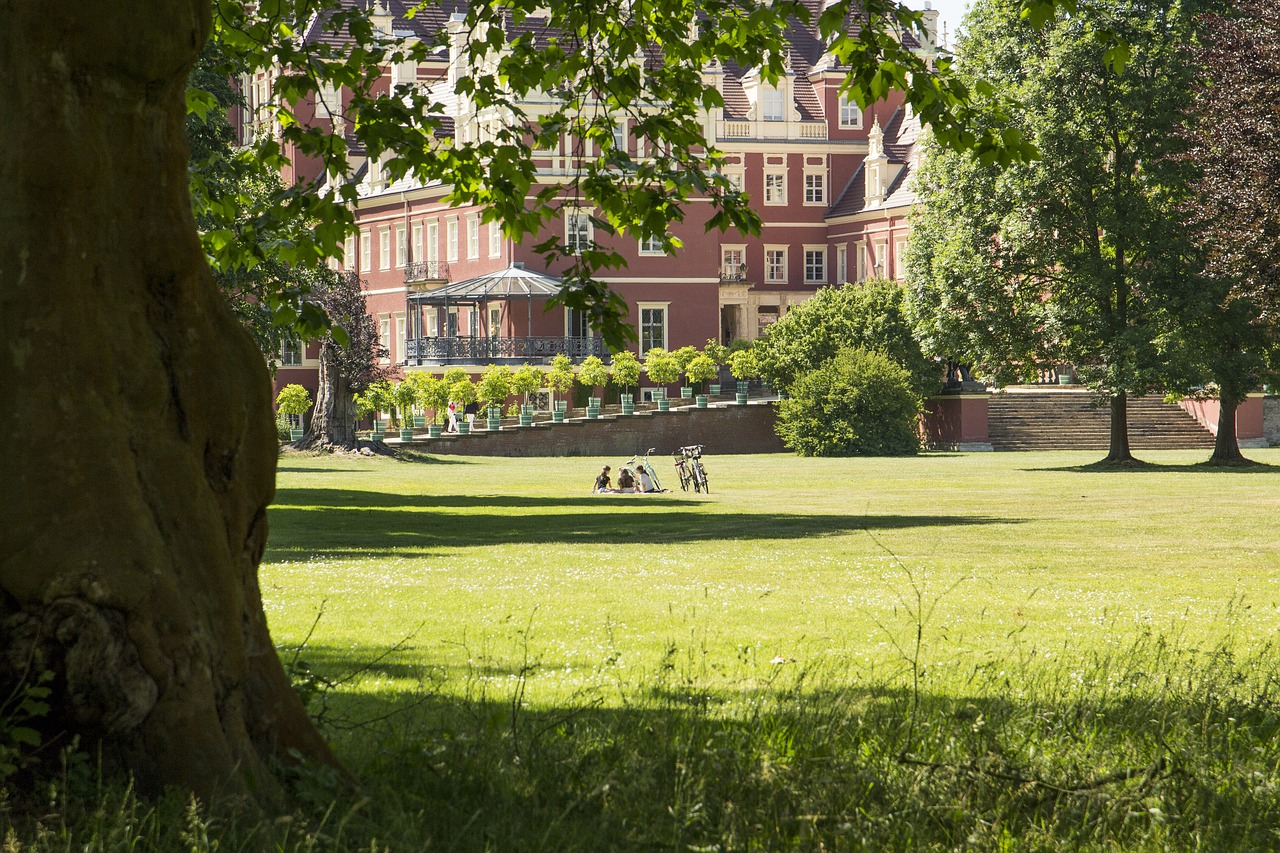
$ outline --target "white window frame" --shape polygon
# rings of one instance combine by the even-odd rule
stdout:
[[[379,316],[379,343],[386,349],[388,356],[381,359],[381,363],[386,364],[390,364],[391,328],[391,314],[385,314]]]
[[[765,264],[764,277],[765,281],[771,283],[786,283],[788,279],[788,246],[782,245],[765,245],[764,250]],[[770,255],[778,256],[777,263]]]
[[[785,205],[787,201],[786,184],[787,176],[786,169],[780,170],[769,170],[764,172],[764,205]]]
[[[389,226],[379,226],[379,270],[389,270],[391,267],[391,232]]]
[[[502,242],[501,224],[496,220],[489,222],[489,233],[488,237],[489,243],[489,257],[494,258],[501,256]]]
[[[360,236],[360,257],[359,264],[361,272],[367,272],[371,270],[372,266],[371,232],[367,229],[362,229]]]
[[[564,214],[564,224],[565,244],[570,254],[577,255],[581,254],[584,249],[590,249],[594,244],[594,229],[588,210],[576,208],[566,208]]]
[[[613,132],[613,142],[615,150],[620,153],[628,153],[627,121],[624,119],[614,125]]]
[[[666,254],[663,247],[663,236],[652,236],[654,237],[642,238],[638,241],[638,253],[642,256],[663,256]]]
[[[446,261],[451,263],[459,261],[459,223],[457,217],[448,217],[446,220]]]
[[[400,363],[405,362],[407,322],[405,313],[398,313],[394,315],[396,334],[396,342],[397,348],[395,352],[395,362]]]
[[[640,355],[641,359],[651,347],[658,347],[669,350],[670,302],[637,302],[637,308]],[[660,311],[662,316],[661,325],[661,341],[656,341],[646,334],[645,311]]]
[[[825,246],[804,246],[804,281],[808,284],[815,284],[826,283],[828,278],[827,257],[827,250]]]
[[[344,246],[343,263],[343,268],[349,270],[355,270],[358,266],[358,257],[356,253],[357,240],[356,235],[352,234],[347,236]]]
[[[841,94],[838,99],[839,129],[861,129],[863,125],[863,114],[861,109],[855,101],[851,100],[847,94]]]
[[[488,321],[486,330],[489,337],[499,337],[501,332],[501,319],[502,309],[500,304],[490,306],[488,312]]]
[[[413,222],[412,229],[412,256],[409,261],[417,263],[424,261],[424,227],[421,221]]]
[[[779,88],[762,84],[760,88],[760,112],[762,120],[768,122],[780,122],[785,121],[786,104],[785,91]]]
[[[467,258],[471,260],[478,259],[480,255],[480,223],[478,215],[472,214],[467,217]]]
[[[724,176],[734,190],[740,193],[745,191],[745,178],[743,168],[739,167],[737,168],[728,168],[723,171]]]
[[[438,219],[431,219],[426,222],[426,245],[425,260],[429,263],[438,263],[439,259],[439,224]]]
[[[746,260],[746,244],[721,244],[721,274],[733,267],[741,266],[745,268]]]
[[[396,227],[396,268],[403,268],[407,265],[408,247],[406,236],[406,226],[399,223]]]
[[[292,335],[287,335],[282,339],[280,355],[280,367],[301,367],[305,355],[305,346],[300,339]]]
[[[900,237],[895,240],[894,247],[894,279],[899,280],[904,279],[904,257],[908,238]]]
[[[804,204],[809,205],[826,206],[826,171],[806,171],[804,175]]]
[[[863,242],[854,243],[854,248],[856,260],[856,281],[860,282],[866,280],[867,276],[867,247]]]
[[[843,284],[848,282],[848,244],[839,244],[836,248],[836,262],[837,284]]]
[[[888,247],[889,243],[887,239],[876,240],[874,245],[875,251],[875,255],[873,259],[873,270],[877,277],[888,278]]]

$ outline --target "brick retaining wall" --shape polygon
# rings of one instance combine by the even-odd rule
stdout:
[[[655,447],[655,455],[669,454],[682,445],[703,444],[712,455],[788,452],[774,432],[775,407],[773,403],[753,402],[746,406],[729,406],[704,409],[681,408],[665,413],[650,411],[594,421],[572,420],[562,424],[542,423],[532,427],[506,428],[496,433],[481,431],[468,436],[449,436],[438,439],[417,438],[412,447],[432,453],[496,456],[628,456]]]
[[[1280,446],[1280,397],[1274,396],[1268,396],[1263,399],[1263,432],[1265,440],[1272,446]]]

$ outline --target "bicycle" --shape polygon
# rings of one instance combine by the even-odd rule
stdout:
[[[656,472],[649,461],[649,456],[656,448],[649,448],[642,459],[637,462],[637,455],[633,455],[622,467],[630,467],[638,474],[642,469],[647,472],[653,484],[653,492],[660,492],[665,491],[662,487]]]
[[[683,491],[688,491],[689,485],[693,486],[695,492],[710,494],[709,483],[705,469],[701,461],[703,445],[693,445],[679,448],[675,455],[675,463]]]

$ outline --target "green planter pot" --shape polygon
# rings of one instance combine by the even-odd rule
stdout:
[[[748,394],[744,391],[740,391],[736,393],[736,402],[738,406],[743,406],[747,405],[748,398]]]
[[[565,412],[561,410],[557,410],[552,412],[552,419],[553,423],[565,423]]]
[[[443,430],[443,425],[434,423],[427,426],[429,437],[433,439],[440,438]]]
[[[558,412],[563,413],[567,412],[568,400],[556,400],[554,406],[554,411]]]
[[[375,419],[373,422],[373,433],[384,433],[386,424],[385,420],[379,420]]]
[[[501,419],[502,413],[500,406],[489,406],[486,413],[487,419],[491,420],[496,419]]]
[[[290,428],[290,440],[294,442],[302,440],[305,436],[305,431],[301,429],[294,429]]]
[[[655,401],[667,399],[666,389],[662,387],[653,388],[652,396]]]
[[[595,420],[599,418],[600,414],[600,408],[593,406],[587,406],[586,415],[589,420]]]
[[[427,426],[425,416],[413,416],[413,428],[423,428]]]
[[[680,395],[682,399],[692,399],[694,395],[693,394],[693,389],[688,386],[682,386],[680,390]]]
[[[487,418],[486,427],[488,431],[499,431],[501,426],[501,418],[491,415]]]
[[[458,423],[458,435],[468,435],[471,431],[471,425],[464,420],[460,420]]]
[[[666,412],[670,411],[670,401],[664,397],[657,400],[658,412]]]
[[[399,436],[401,440],[405,442],[412,441],[414,437],[413,429],[409,428],[403,428],[399,430]]]
[[[533,425],[533,417],[532,413],[522,413],[519,416],[519,425],[522,427],[528,427]]]
[[[718,384],[709,384],[709,394],[713,396],[721,394],[721,386]]]
[[[708,408],[709,397],[706,395],[697,395],[695,399],[695,404],[697,409],[704,409]]]
[[[588,408],[594,408],[598,410],[602,407],[602,398],[598,397],[589,397]]]
[[[624,415],[634,415],[634,403],[628,400],[623,400],[621,403],[621,414]]]

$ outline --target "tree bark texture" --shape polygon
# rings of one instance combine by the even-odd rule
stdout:
[[[1110,420],[1109,449],[1108,454],[1104,461],[1109,463],[1128,462],[1133,461],[1129,441],[1127,426],[1127,393],[1122,390],[1112,395],[1110,399]]]
[[[1240,401],[1225,393],[1220,396],[1218,426],[1213,451],[1209,461],[1213,464],[1235,464],[1246,461],[1239,447],[1236,426],[1236,414]]]
[[[341,367],[338,344],[327,339],[321,347],[319,379],[316,404],[313,411],[311,433],[307,438],[307,442],[353,449],[358,444],[355,432],[356,410],[350,383]]]
[[[0,696],[23,676],[46,670],[55,673],[54,711],[43,724],[52,731],[77,733],[153,791],[173,783],[204,795],[241,791],[263,796],[276,789],[268,765],[291,750],[333,761],[288,681],[268,634],[256,575],[267,534],[266,507],[273,497],[276,449],[267,366],[216,290],[197,239],[188,196],[183,118],[185,80],[210,27],[208,0],[110,0],[83,4],[0,3],[0,386],[4,391],[0,487],[5,495],[0,541]]]

